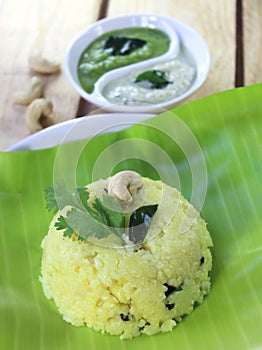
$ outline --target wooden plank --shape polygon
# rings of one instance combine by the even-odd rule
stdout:
[[[186,102],[193,100],[224,90],[229,89],[234,87],[235,71],[235,1],[231,0],[204,0],[198,1],[168,0],[154,1],[146,0],[126,1],[110,0],[108,11],[108,16],[114,16],[129,13],[154,13],[173,17],[186,23],[198,31],[206,41],[210,49],[211,57],[211,66],[210,73],[206,81],[199,91],[189,98]]]
[[[24,85],[30,80],[30,76],[35,75],[30,72],[28,65],[28,58],[32,49],[36,47],[47,57],[62,63],[67,46],[76,34],[97,19],[102,0],[73,0],[51,0],[38,0],[34,1],[30,0],[17,1],[9,0],[2,3],[0,15],[0,79],[1,83],[0,106],[0,150],[3,150],[29,134],[24,118],[26,107],[21,106],[13,103],[13,96],[15,91],[23,89]],[[62,73],[56,75],[42,77],[46,84],[45,96],[53,102],[57,121],[67,120],[75,117],[79,101],[79,97],[70,86]]]
[[[244,37],[244,75],[245,85],[249,85],[262,82],[262,70],[261,66],[262,58],[262,4],[261,0],[243,0],[243,15]]]

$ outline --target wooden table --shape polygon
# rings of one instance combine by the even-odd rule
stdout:
[[[193,0],[185,2],[184,0],[163,0],[159,1],[135,0],[73,0],[34,0],[1,0],[0,11],[0,128],[0,150],[4,150],[19,140],[31,134],[25,124],[25,107],[14,103],[14,92],[21,89],[28,81],[32,74],[28,67],[28,57],[31,50],[36,47],[40,49],[44,55],[62,62],[67,47],[74,36],[84,28],[100,18],[130,13],[153,13],[170,16],[183,21],[197,30],[207,42],[211,53],[211,69],[207,80],[200,90],[183,103],[193,100],[221,91],[236,87],[258,83],[262,82],[262,4],[261,0]],[[62,73],[44,77],[46,87],[44,95],[53,102],[58,122],[87,114],[95,107],[80,99],[70,86]]]

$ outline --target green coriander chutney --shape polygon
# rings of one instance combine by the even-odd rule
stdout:
[[[105,73],[113,69],[117,68],[148,59],[161,55],[168,51],[170,43],[170,39],[168,35],[159,29],[144,27],[130,27],[119,30],[116,30],[103,34],[95,40],[83,51],[78,64],[78,77],[81,84],[85,91],[92,93],[96,81]],[[119,48],[119,44],[123,46]],[[114,48],[114,45],[118,46]]]

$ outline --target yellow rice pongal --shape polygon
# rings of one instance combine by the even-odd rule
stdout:
[[[43,252],[41,272],[41,281],[46,298],[53,299],[64,320],[75,326],[87,326],[103,333],[107,332],[113,335],[119,335],[122,340],[138,336],[142,333],[149,335],[170,331],[181,320],[183,316],[191,313],[195,305],[200,304],[210,289],[210,280],[209,273],[211,269],[212,261],[210,250],[212,242],[204,221],[193,207],[181,194],[178,190],[167,185],[160,181],[155,181],[148,178],[142,178],[143,185],[146,189],[146,196],[143,205],[159,204],[159,208],[153,218],[147,235],[143,242],[133,246],[111,247],[105,244],[99,244],[86,240],[79,240],[76,235],[65,237],[62,230],[57,230],[54,224],[59,214],[56,214],[50,225],[49,231],[42,243]],[[108,179],[96,182],[97,188],[108,189]],[[90,193],[90,199],[94,194],[94,187],[92,183],[86,188]]]

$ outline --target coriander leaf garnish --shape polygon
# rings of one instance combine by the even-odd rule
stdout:
[[[150,70],[142,73],[137,76],[134,82],[139,83],[142,87],[150,89],[161,89],[172,83],[173,82],[168,81],[167,78],[166,73],[160,70]]]
[[[51,187],[48,187],[45,189],[46,207],[48,211],[52,211],[55,213],[61,208],[67,206],[73,206],[78,208],[83,209],[83,207],[87,209],[88,205],[87,202],[89,198],[89,194],[86,187],[76,187],[73,194],[71,194],[66,190],[65,186],[62,182],[57,184],[56,184],[55,188]]]
[[[45,190],[46,208],[49,211],[51,211],[55,213],[59,210],[55,195],[54,188],[52,187],[47,187]]]
[[[65,230],[63,234],[63,235],[67,237],[71,237],[72,235],[75,231],[69,226],[67,220],[66,222],[66,218],[61,215],[60,215],[54,225],[55,226],[57,230]]]
[[[81,239],[86,240],[91,237],[94,236],[98,238],[105,238],[109,236],[109,235],[113,233],[111,229],[100,222],[96,220],[88,213],[75,208],[70,210],[67,214],[66,222],[69,227],[72,228],[73,232],[77,233]]]
[[[88,210],[89,206],[88,205],[89,193],[85,187],[78,187],[75,189],[74,198],[74,205],[80,208],[80,210],[82,206],[86,209]]]
[[[157,203],[156,205],[150,205],[141,207],[136,210],[131,214],[129,226],[129,239],[135,243],[142,243],[145,238],[150,226],[152,219],[152,218],[156,211],[158,207]]]
[[[105,215],[107,222],[110,227],[120,228],[124,228],[125,226],[125,218],[122,212],[121,207],[114,197],[107,195],[104,194],[102,197],[102,201],[96,198],[94,202],[94,208]]]
[[[50,187],[46,189],[47,209],[56,212],[59,210],[58,203],[63,203],[64,207],[68,205],[72,207],[66,214],[66,216],[60,215],[55,224],[56,229],[61,230],[65,230],[63,235],[69,237],[76,233],[78,234],[78,238],[83,240],[95,235],[98,238],[107,238],[110,234],[114,234],[122,238],[122,234],[124,231],[124,225],[125,221],[120,206],[113,197],[106,195],[102,196],[102,201],[98,198],[95,199],[93,205],[88,205],[89,195],[86,187],[76,187],[72,195],[69,194],[64,188],[59,185],[56,187],[56,191]],[[59,200],[55,200],[58,195]]]
[[[104,45],[104,50],[106,53],[114,56],[119,55],[125,56],[130,54],[134,51],[142,47],[146,44],[146,41],[141,39],[136,38],[132,38],[116,36],[109,36],[106,41]]]
[[[54,225],[57,230],[64,230],[63,235],[70,238],[75,232],[80,240],[86,240],[93,236],[99,239],[106,238],[112,234],[114,235],[124,243],[125,241],[123,235],[128,230],[129,240],[135,243],[141,243],[145,238],[150,226],[152,218],[157,209],[158,205],[150,205],[139,208],[128,215],[128,221],[126,215],[123,213],[120,205],[114,197],[103,193],[102,198],[95,198],[91,205],[89,202],[89,193],[86,187],[76,187],[72,195],[63,188],[58,186],[55,191],[52,187],[48,187],[45,191],[47,203],[46,208],[51,211],[57,212],[59,210],[58,203],[71,207],[64,215],[60,214]]]
[[[75,196],[71,194],[67,191],[64,183],[62,182],[58,182],[60,183],[56,183],[55,188],[52,187],[48,187],[45,189],[46,207],[48,211],[53,211],[54,213],[58,212],[59,208],[63,208],[67,205],[75,206],[79,206],[80,205],[78,200]],[[85,187],[78,187],[78,189],[82,189],[86,191]]]

